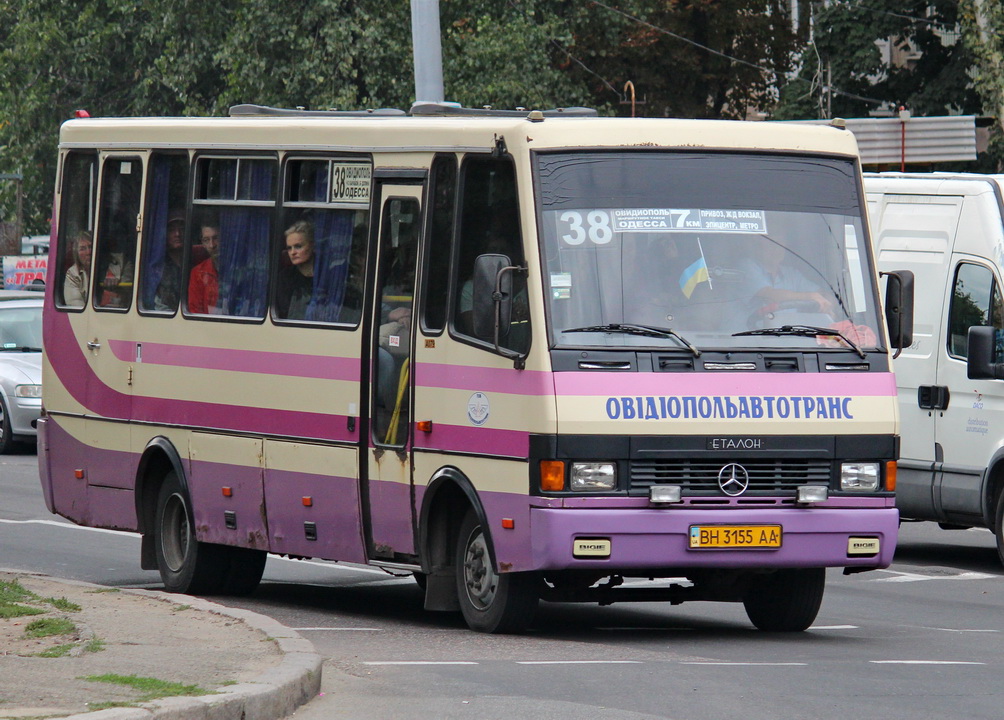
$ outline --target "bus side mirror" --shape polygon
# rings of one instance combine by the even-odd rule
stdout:
[[[474,268],[472,292],[472,306],[473,334],[480,339],[492,341],[495,336],[496,320],[496,299],[499,304],[499,327],[509,329],[512,304],[512,277],[510,273],[499,274],[505,268],[511,266],[511,261],[507,256],[499,254],[484,254],[477,257]],[[496,298],[496,283],[500,296]]]
[[[902,350],[910,346],[913,342],[914,308],[914,275],[912,271],[902,270],[893,272],[881,272],[887,279],[885,301],[885,313],[891,344],[896,350],[893,358],[898,357]]]
[[[996,356],[996,341],[998,332],[993,326],[971,326],[968,331],[968,342],[967,375],[969,379],[1004,379],[1004,364],[995,362]]]

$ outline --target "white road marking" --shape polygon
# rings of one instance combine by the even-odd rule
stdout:
[[[974,572],[965,572],[948,575],[926,575],[918,573],[910,573],[883,569],[878,571],[893,575],[893,577],[880,578],[876,578],[871,581],[876,582],[912,582],[932,580],[977,580],[998,578],[1002,576],[990,574]]]
[[[714,661],[682,661],[678,664],[689,665],[716,666],[763,666],[767,667],[780,666],[805,666],[809,663],[795,662],[736,662]]]
[[[840,630],[859,629],[859,626],[849,625],[832,625],[830,626],[814,625],[810,626],[809,630]]]
[[[525,665],[569,665],[598,664],[644,664],[643,661],[623,660],[569,660],[567,661],[517,661],[516,664]]]
[[[950,661],[928,660],[871,660],[870,663],[877,664],[893,664],[916,665],[984,665],[987,663],[968,661]]]
[[[68,522],[49,520],[18,520],[0,519],[0,523],[9,524],[34,524],[61,527],[65,529],[80,530],[118,535],[124,535],[136,537],[141,537],[138,533],[100,528],[88,527],[76,525]]]

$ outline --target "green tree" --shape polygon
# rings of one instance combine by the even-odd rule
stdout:
[[[969,78],[974,58],[966,44],[958,41],[959,0],[834,0],[827,2],[816,0],[812,4],[812,34],[800,56],[800,70],[797,77],[785,86],[775,116],[779,119],[798,119],[810,117],[862,117],[884,105],[891,108],[904,106],[917,116],[979,112],[979,102]],[[888,40],[898,47],[911,46],[919,55],[901,67],[890,67],[875,42]]]
[[[991,154],[992,171],[1001,172],[1004,167],[1004,5],[986,0],[960,0],[960,13],[964,31],[964,39],[973,54],[975,61],[972,73],[973,82],[982,99],[985,113],[996,116],[998,122],[991,135]]]

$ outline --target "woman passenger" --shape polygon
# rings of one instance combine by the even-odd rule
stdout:
[[[63,301],[67,306],[83,307],[86,303],[89,281],[89,275],[92,253],[92,236],[90,232],[85,230],[78,233],[74,238],[72,245],[73,264],[66,270],[63,287]]]
[[[314,228],[312,223],[302,220],[295,223],[285,231],[285,248],[290,262],[289,266],[283,267],[279,274],[276,311],[279,318],[288,319],[305,319],[307,307],[313,295],[314,279]]]

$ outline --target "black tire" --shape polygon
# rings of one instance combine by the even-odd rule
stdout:
[[[484,531],[474,510],[469,509],[461,525],[456,548],[455,563],[457,590],[462,613],[467,624],[472,630],[489,633],[516,633],[525,630],[532,621],[539,601],[539,583],[535,573],[496,573],[492,563]]]
[[[7,407],[2,396],[0,396],[0,454],[5,454],[11,451],[14,444],[13,435],[10,418]]]
[[[239,596],[248,595],[254,592],[260,583],[263,573],[267,557],[267,552],[249,548],[222,546],[213,546],[222,551],[225,561],[229,566],[226,572],[226,576],[220,590],[222,594]]]
[[[748,619],[760,630],[771,632],[800,632],[806,630],[816,618],[822,601],[825,585],[825,568],[812,568],[808,569],[787,569],[768,574],[754,576],[743,600]]]
[[[194,532],[194,522],[188,493],[182,486],[176,474],[172,471],[166,476],[158,494],[154,531],[157,563],[166,591],[198,595],[203,594],[217,594],[221,589],[226,578],[227,564],[223,547],[197,541]]]
[[[1000,560],[1004,565],[1004,491],[1002,491],[998,497],[996,507],[993,531],[995,535],[998,554]]]

